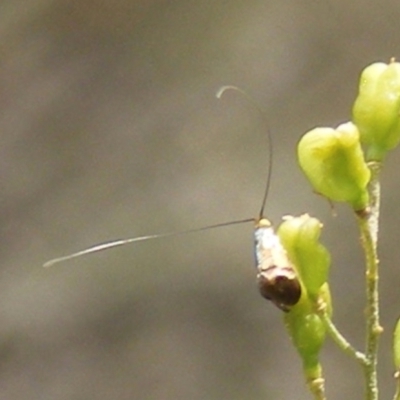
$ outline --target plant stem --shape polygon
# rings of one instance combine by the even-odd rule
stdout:
[[[324,380],[322,378],[321,380],[317,380],[308,384],[309,388],[314,397],[315,400],[326,400],[324,384]]]
[[[396,372],[395,376],[396,382],[396,392],[394,396],[393,400],[400,400],[400,376],[399,372]]]
[[[314,400],[326,400],[325,389],[325,382],[323,377],[322,368],[319,363],[311,368],[305,368],[304,372],[306,377],[308,387],[313,396]]]
[[[381,168],[381,164],[377,162],[370,162],[369,167],[371,171],[371,178],[369,191],[370,195],[370,207],[367,213],[362,213],[358,214],[358,222],[361,234],[361,241],[365,252],[366,262],[366,331],[366,348],[365,353],[367,361],[364,367],[366,383],[366,400],[378,400],[377,366],[378,344],[379,336],[382,331],[379,321],[379,307],[378,284],[379,277],[377,249],[379,217],[380,196],[379,173]]]
[[[330,335],[335,342],[342,350],[355,359],[362,365],[365,367],[368,365],[368,361],[365,355],[361,352],[356,350],[346,339],[339,331],[334,324],[326,311],[325,307],[318,310],[318,314],[324,323],[327,330]]]

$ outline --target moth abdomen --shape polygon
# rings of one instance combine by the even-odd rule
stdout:
[[[271,301],[279,308],[286,312],[299,301],[301,294],[301,286],[297,275],[292,266],[282,267],[273,265],[264,269],[260,268],[257,276],[257,280],[260,293],[263,297]]]
[[[263,297],[273,302],[276,306],[284,311],[289,311],[291,307],[297,303],[301,296],[301,286],[299,278],[295,269],[291,263],[283,246],[280,241],[279,237],[275,233],[270,222],[267,219],[263,218],[257,222],[255,233],[255,247],[257,274],[257,280],[260,292]]]

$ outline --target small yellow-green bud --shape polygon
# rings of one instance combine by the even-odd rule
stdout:
[[[392,61],[388,64],[382,63],[375,63],[365,68],[361,75],[359,86],[359,93],[353,107],[353,120],[360,132],[361,138],[361,142],[368,145],[367,160],[381,161],[387,152],[397,146],[400,140],[400,63]]]
[[[298,145],[298,160],[300,165],[316,192],[334,201],[349,203],[356,211],[364,210],[369,202],[367,187],[370,177],[370,172],[365,162],[359,138],[359,131],[353,123],[349,122],[339,126],[335,129],[329,128],[316,128],[306,133],[301,139]]]
[[[322,224],[318,219],[310,217],[307,213],[299,217],[287,217],[278,230],[278,235],[288,254],[289,258],[296,268],[300,278],[309,296],[312,300],[316,300],[319,295],[320,289],[323,284],[327,282],[330,263],[330,255],[327,249],[318,241],[321,233]]]

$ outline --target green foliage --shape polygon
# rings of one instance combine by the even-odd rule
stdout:
[[[366,338],[365,353],[356,350],[341,334],[331,320],[332,309],[328,283],[329,253],[318,241],[322,225],[319,221],[307,215],[286,220],[279,229],[279,235],[291,261],[295,266],[304,291],[299,301],[285,317],[285,323],[294,344],[302,359],[307,377],[319,370],[317,381],[321,380],[322,368],[319,362],[319,353],[328,332],[342,350],[354,358],[364,368],[366,400],[378,400],[377,363],[379,337],[383,330],[379,321],[379,266],[377,250],[380,196],[379,176],[384,158],[388,151],[395,148],[400,143],[400,64],[392,60],[389,64],[375,63],[364,69],[361,75],[358,95],[353,107],[353,121],[334,128],[316,128],[304,134],[298,145],[298,158],[300,166],[316,192],[333,201],[346,202],[356,211],[355,218],[359,228],[361,242],[365,254],[366,278]],[[400,318],[395,327],[393,348],[397,385],[395,400],[400,400]],[[322,385],[317,393],[310,388],[316,399],[326,399]],[[361,145],[366,147],[366,157]]]

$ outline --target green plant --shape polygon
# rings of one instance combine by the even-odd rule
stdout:
[[[259,217],[220,223],[190,230],[142,236],[107,242],[46,262],[46,267],[85,255],[136,242],[202,231],[242,223],[255,222],[256,232],[257,278],[261,294],[285,312],[284,317],[285,326],[300,356],[308,387],[316,400],[326,400],[323,370],[318,356],[328,334],[342,350],[357,361],[365,373],[365,400],[378,400],[377,361],[379,336],[382,331],[379,320],[379,294],[378,290],[379,266],[377,250],[379,219],[380,191],[379,178],[386,154],[400,143],[400,64],[392,60],[389,64],[375,63],[365,69],[361,75],[358,95],[353,107],[353,121],[342,124],[335,128],[316,128],[304,134],[298,145],[298,161],[314,190],[331,201],[345,202],[351,207],[358,225],[366,263],[366,343],[364,352],[355,349],[339,331],[332,321],[333,304],[330,294],[328,279],[331,258],[327,249],[318,241],[323,227],[320,221],[306,214],[299,217],[287,217],[275,234],[271,224],[263,215],[270,182],[270,168]],[[395,375],[397,386],[394,400],[400,400],[400,318],[394,331],[394,353]],[[252,102],[242,90],[232,86],[223,86],[218,93],[218,98],[229,88],[241,93]],[[272,162],[270,146],[270,167]]]
[[[382,329],[379,319],[379,293],[378,289],[379,267],[377,248],[379,225],[380,188],[379,177],[387,152],[396,147],[400,140],[400,64],[392,60],[389,64],[375,63],[365,69],[361,75],[358,95],[353,106],[353,121],[341,125],[336,128],[316,128],[305,134],[298,143],[298,158],[300,166],[316,192],[333,201],[345,202],[351,207],[358,225],[365,258],[366,278],[366,342],[364,352],[356,350],[342,335],[332,321],[332,301],[329,294],[328,275],[330,260],[329,253],[318,241],[322,225],[319,221],[307,215],[286,220],[280,227],[278,233],[291,261],[295,266],[302,288],[301,299],[285,315],[285,323],[293,342],[301,357],[307,382],[315,399],[320,400],[326,399],[322,367],[319,361],[319,353],[327,335],[331,336],[341,349],[356,360],[362,368],[365,376],[365,400],[378,400],[377,364],[378,342]],[[398,322],[394,333],[394,354],[397,388],[394,400],[400,400],[400,322]]]

